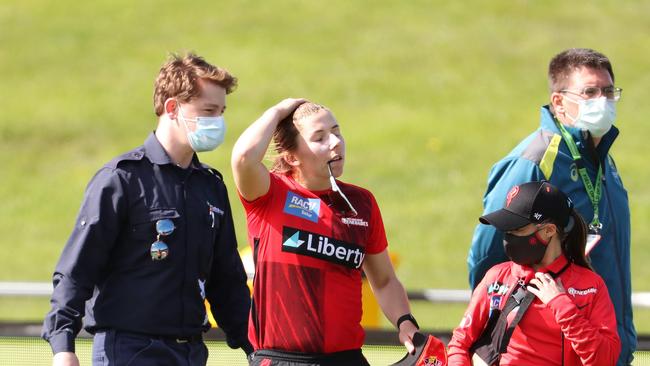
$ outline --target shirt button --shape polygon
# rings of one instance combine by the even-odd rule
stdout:
[[[86,222],[85,220],[81,220],[80,224],[81,226],[85,226]]]

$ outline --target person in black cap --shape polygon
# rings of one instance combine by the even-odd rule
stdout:
[[[616,320],[613,306],[602,278],[593,271],[584,253],[586,242],[586,224],[565,194],[553,185],[543,181],[526,183],[512,187],[508,194],[503,208],[480,217],[480,223],[493,226],[504,233],[504,249],[511,261],[499,264],[490,269],[474,291],[470,303],[460,324],[454,331],[449,346],[449,365],[469,365],[471,359],[474,365],[493,365],[612,365],[616,363],[621,347],[616,330]]]

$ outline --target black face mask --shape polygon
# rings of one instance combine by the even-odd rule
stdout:
[[[506,254],[513,262],[522,265],[530,266],[539,263],[543,259],[548,243],[543,242],[537,235],[537,231],[527,236],[517,236],[509,233],[505,233],[504,238],[504,246]]]

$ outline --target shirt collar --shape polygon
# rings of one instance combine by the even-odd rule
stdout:
[[[612,145],[619,134],[619,129],[615,126],[612,127],[602,138],[596,149],[599,156],[603,158],[607,155]],[[551,111],[549,104],[541,107],[540,124],[542,129],[548,130],[558,134],[561,134],[555,123],[555,117]],[[586,142],[583,133],[579,128],[564,126],[566,130],[570,133],[577,145],[581,150],[586,148]]]
[[[169,156],[157,138],[154,131],[150,133],[144,143],[145,156],[153,163],[157,165],[162,165],[169,164],[176,165]],[[192,158],[192,162],[189,167],[189,168],[193,169],[206,170],[204,166],[200,162],[196,153],[194,153]]]
[[[516,277],[523,278],[526,283],[531,280],[534,276],[536,272],[549,273],[553,275],[556,275],[563,270],[568,263],[568,259],[562,254],[552,262],[552,263],[545,267],[540,268],[537,270],[535,270],[531,267],[527,266],[523,266],[513,262],[512,269],[512,274]]]

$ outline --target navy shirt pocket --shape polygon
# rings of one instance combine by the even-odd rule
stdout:
[[[132,236],[137,238],[147,236],[151,237],[153,235],[154,240],[157,233],[156,232],[156,221],[164,219],[169,219],[173,221],[176,227],[178,227],[177,219],[181,216],[176,209],[149,209],[147,210],[141,210],[133,211],[130,216],[130,225]]]
[[[116,257],[125,261],[122,265],[127,267],[140,265],[146,263],[151,263],[150,247],[158,238],[158,234],[156,230],[156,224],[159,220],[163,220],[167,219],[173,222],[175,228],[169,235],[160,235],[160,240],[167,244],[172,252],[176,243],[180,224],[180,214],[176,209],[170,208],[149,209],[134,210],[130,213],[127,237],[123,245],[119,250],[126,252]]]

